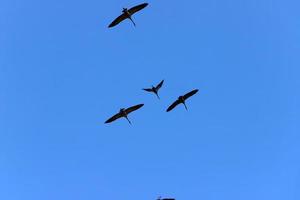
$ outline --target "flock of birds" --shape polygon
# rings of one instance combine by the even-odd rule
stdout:
[[[122,14],[119,16],[109,24],[108,28],[114,27],[124,20],[128,19],[132,22],[135,27],[136,25],[132,18],[132,15],[137,12],[145,8],[148,4],[149,3],[143,3],[141,4],[133,7],[129,9],[123,7]],[[135,105],[128,108],[121,108],[119,112],[111,117],[107,120],[106,119],[105,123],[110,123],[120,118],[126,118],[130,125],[132,123],[131,122],[128,118],[128,114],[139,109],[145,105],[143,104],[137,104],[139,105]],[[180,96],[167,108],[166,112],[168,112],[174,109],[177,105],[182,104],[183,104],[186,110],[188,110],[188,109],[186,105],[186,100],[198,92],[198,88],[193,90],[185,94]],[[143,90],[148,92],[153,93],[157,96],[158,100],[160,97],[158,93],[161,88],[162,88],[164,81],[163,79],[160,83],[155,86],[153,86],[153,84],[151,88],[143,88]],[[176,200],[173,198],[164,198],[158,197],[158,199],[156,200]]]
[[[114,27],[124,20],[128,19],[132,22],[135,27],[136,25],[132,18],[132,15],[137,12],[143,9],[147,6],[148,6],[148,3],[143,3],[128,9],[123,7],[122,14],[115,19],[109,24],[108,28]],[[131,122],[128,117],[128,114],[139,109],[145,105],[143,104],[137,104],[139,105],[135,105],[128,108],[121,108],[118,113],[114,115],[104,122],[106,123],[110,123],[118,119],[124,117],[131,125]],[[178,99],[173,102],[167,109],[166,111],[168,112],[175,108],[178,104],[183,104],[186,110],[187,110],[186,101],[188,98],[192,96],[198,92],[198,88],[193,90],[183,95],[178,97]],[[158,94],[159,89],[161,88],[164,82],[164,80],[162,80],[158,85],[143,89],[145,91],[154,93],[157,97],[159,100],[160,98]]]
[[[135,105],[128,108],[121,108],[119,112],[104,122],[106,123],[110,123],[118,119],[123,117],[127,119],[127,120],[131,125],[131,122],[128,118],[128,114],[132,112],[141,108],[144,104],[137,104],[139,105]],[[168,112],[175,108],[177,105],[182,104],[183,104],[186,110],[188,110],[185,102],[186,102],[187,99],[192,96],[198,92],[198,89],[195,89],[183,95],[178,97],[167,109],[166,111]],[[144,88],[145,91],[154,93],[157,97],[159,100],[160,98],[158,94],[159,89],[161,88],[164,82],[164,80],[162,80],[157,86],[153,86],[150,88]]]

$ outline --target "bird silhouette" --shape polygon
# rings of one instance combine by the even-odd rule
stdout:
[[[158,85],[154,87],[152,84],[152,88],[150,88],[142,89],[148,92],[153,92],[158,98],[159,100],[160,98],[158,94],[158,91],[162,86],[164,82],[164,80],[162,80]]]
[[[125,8],[123,8],[122,13],[122,14],[115,19],[111,24],[109,24],[108,28],[114,27],[115,26],[124,20],[128,18],[133,24],[135,27],[136,25],[132,18],[132,15],[137,12],[141,10],[147,6],[148,4],[149,3],[144,3],[133,7],[129,9]]]
[[[156,199],[159,200],[175,200],[175,198],[161,198],[161,196],[160,196]]]
[[[166,111],[168,112],[175,108],[177,105],[181,103],[184,104],[186,110],[188,110],[186,105],[185,102],[188,98],[192,96],[198,92],[198,89],[194,89],[196,90],[193,90],[182,96],[179,96],[177,100],[170,105]]]
[[[125,108],[121,108],[119,112],[119,113],[116,114],[110,118],[106,121],[104,122],[106,123],[110,123],[122,117],[126,118],[129,123],[131,124],[131,122],[128,118],[128,114],[142,107],[145,104],[140,104],[133,106],[126,109]]]

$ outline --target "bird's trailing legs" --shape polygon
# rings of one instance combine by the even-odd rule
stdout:
[[[159,100],[160,98],[157,92],[155,92],[156,95]]]
[[[183,101],[184,106],[187,111],[188,111],[188,109],[185,103],[185,101]]]
[[[125,117],[129,123],[130,124],[132,125],[131,121],[129,120],[127,116],[125,116]]]
[[[132,18],[130,17],[132,16],[127,17],[129,18],[135,27],[136,27],[136,25]]]

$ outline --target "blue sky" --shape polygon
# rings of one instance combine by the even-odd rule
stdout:
[[[184,1],[148,1],[149,6],[133,17],[138,27],[133,27],[129,20],[112,29],[106,27],[121,11],[122,7],[130,7],[143,2],[137,1],[117,1],[26,0],[1,0],[0,6],[0,199],[11,200],[66,200],[102,199],[115,200],[155,200],[159,195],[179,199],[242,200],[300,200],[300,127],[299,123],[300,111],[299,47],[300,43],[299,1],[262,0],[242,1],[238,0]],[[122,107],[126,107],[144,102],[144,107],[129,116],[132,122],[132,127],[123,118],[109,125],[102,123]],[[197,87],[200,92],[188,101],[189,112],[181,106],[169,113],[164,112],[168,105],[180,95]],[[140,89],[157,83],[165,78],[165,84],[160,92],[161,101]]]

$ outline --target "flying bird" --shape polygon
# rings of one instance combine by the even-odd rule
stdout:
[[[175,198],[164,198],[158,197],[158,199],[156,200],[175,200]]]
[[[193,90],[182,96],[179,96],[177,100],[170,105],[166,111],[168,112],[175,108],[177,105],[181,103],[184,104],[186,110],[187,110],[187,106],[186,106],[185,102],[188,98],[192,96],[198,92],[198,89],[194,89],[196,90]]]
[[[153,92],[158,98],[159,100],[160,98],[158,94],[158,91],[162,86],[164,82],[164,80],[162,80],[158,85],[154,87],[152,84],[152,88],[150,88],[142,89],[148,92]]]
[[[130,120],[128,118],[128,114],[136,110],[137,110],[143,106],[145,104],[140,104],[133,106],[126,109],[125,108],[121,108],[119,112],[119,113],[116,114],[110,118],[106,121],[104,122],[106,123],[110,123],[122,117],[125,117],[130,124],[131,124]]]
[[[149,3],[144,3],[133,7],[129,9],[125,8],[123,8],[122,13],[122,14],[115,19],[111,24],[109,24],[108,28],[114,27],[115,26],[124,20],[128,18],[133,24],[135,27],[136,25],[132,18],[132,15],[137,12],[141,10],[147,6],[148,4]]]

